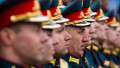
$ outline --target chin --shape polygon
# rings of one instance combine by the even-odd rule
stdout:
[[[93,40],[97,38],[97,35],[95,35],[90,38]]]
[[[53,60],[53,55],[50,59],[49,57],[49,61],[48,59],[49,62]]]
[[[85,42],[85,47],[89,46],[91,43],[92,42],[87,42],[86,44]]]
[[[68,52],[69,51],[65,51],[63,54],[63,56],[67,54]]]
[[[99,42],[102,43],[107,39],[105,38],[99,38]]]
[[[49,63],[49,62],[53,60],[53,57],[49,57],[48,60],[43,60],[42,64],[39,65],[45,65]]]
[[[62,56],[63,56],[67,54],[68,52],[68,50],[66,48],[62,53],[61,57]]]
[[[79,56],[80,56],[85,52],[81,51],[79,52]]]

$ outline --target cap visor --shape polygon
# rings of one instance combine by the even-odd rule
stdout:
[[[92,24],[86,21],[73,25],[75,26],[79,26],[83,27],[91,25]]]
[[[110,25],[111,27],[115,27],[119,26],[119,23],[114,23]]]
[[[90,16],[93,16],[97,14],[96,12],[92,12],[91,11]]]
[[[56,23],[60,23],[58,24],[64,23],[69,21],[70,20],[65,18],[62,18],[58,19],[52,22]]]
[[[118,30],[116,31],[120,31],[120,27],[116,29]]]
[[[100,18],[99,17],[98,21],[105,20],[106,20],[110,17],[104,16]]]
[[[50,21],[50,18],[46,16],[42,15],[38,15],[40,16],[28,18],[27,21],[32,22],[39,22],[37,23],[42,22],[40,23]]]
[[[61,27],[59,26],[61,25],[51,22],[53,23],[51,23],[47,25],[43,25],[42,28],[45,29],[53,29]]]
[[[90,18],[85,19],[86,21],[90,21],[94,22],[96,20],[94,19],[90,17]]]
[[[64,5],[59,5],[58,7],[61,9],[67,7]]]

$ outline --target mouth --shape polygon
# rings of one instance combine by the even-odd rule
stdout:
[[[87,36],[90,37],[93,35],[93,34],[89,35]]]
[[[66,43],[65,47],[67,48],[69,45],[69,43]]]
[[[81,45],[80,49],[81,47],[81,50],[83,50],[85,49],[85,45]]]
[[[55,50],[54,47],[51,51],[52,54],[55,54]]]
[[[88,36],[88,37],[92,37],[90,36],[92,35]]]
[[[41,51],[39,52],[44,53],[45,51],[44,47],[42,47],[38,49]]]

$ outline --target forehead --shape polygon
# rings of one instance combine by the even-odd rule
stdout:
[[[80,27],[72,26],[73,29],[78,30],[84,29],[86,27]]]
[[[27,28],[27,26],[32,27],[41,27],[41,24],[37,23],[23,23],[22,26],[26,26]]]
[[[106,22],[106,20],[102,20],[100,21],[96,21],[100,24],[105,24]]]
[[[65,27],[64,23],[59,24],[62,26],[60,27]]]

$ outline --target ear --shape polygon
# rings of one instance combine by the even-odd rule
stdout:
[[[13,39],[14,41],[15,36],[15,32],[14,32],[10,29],[8,28],[6,28],[0,31],[0,38],[2,43],[7,46],[11,46],[12,44]]]

